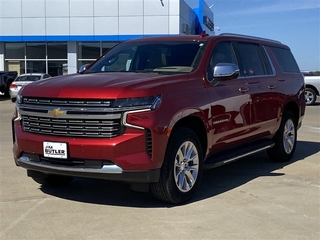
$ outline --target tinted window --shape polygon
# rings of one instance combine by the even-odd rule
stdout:
[[[278,48],[274,47],[270,47],[280,66],[283,72],[300,72],[299,68],[290,50],[286,49]]]
[[[6,59],[24,59],[25,57],[25,44],[23,43],[6,43],[5,45],[6,55]]]
[[[146,72],[154,71],[164,73],[168,72],[172,73],[185,72],[190,72],[196,68],[198,63],[197,59],[199,59],[204,51],[199,51],[206,46],[204,43],[194,42],[129,42],[127,43],[119,44],[108,52],[86,71],[86,73],[95,72],[103,72],[105,71],[110,72],[114,71],[119,72],[125,71],[137,72],[135,71]]]
[[[47,55],[48,59],[67,59],[67,43],[48,43],[47,46]]]
[[[46,43],[26,43],[26,50],[27,58],[32,59],[45,59],[46,57]]]
[[[232,63],[238,65],[232,48],[229,42],[221,42],[216,45],[211,56],[209,65],[207,68],[207,77],[209,80],[213,79],[213,74],[215,66],[219,63]]]
[[[266,75],[271,74],[269,62],[266,59],[265,53],[264,52],[260,46],[261,45],[249,43],[238,43],[238,48],[242,62],[242,71],[243,75],[247,76],[262,75]]]
[[[14,81],[35,81],[40,80],[41,76],[20,76]]]
[[[79,42],[78,45],[78,59],[95,59],[99,57],[100,55],[100,43],[98,42]]]
[[[230,43],[226,42],[222,42],[224,43],[219,43],[215,48],[211,57],[210,64],[213,67],[215,67],[217,63],[232,63],[237,64],[233,51],[230,45]]]

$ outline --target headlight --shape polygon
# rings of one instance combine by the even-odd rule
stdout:
[[[115,100],[113,104],[114,109],[115,108],[132,109],[148,109],[153,110],[159,107],[159,106],[161,102],[161,96],[154,96],[150,97],[134,98],[119,99]]]

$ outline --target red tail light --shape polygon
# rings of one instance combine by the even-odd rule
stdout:
[[[16,84],[12,83],[10,84],[10,88],[17,88],[18,86]]]

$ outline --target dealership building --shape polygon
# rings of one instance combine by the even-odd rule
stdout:
[[[71,73],[75,73],[80,66],[93,61],[103,53],[118,43],[130,39],[142,37],[166,35],[181,35],[198,34],[203,31],[214,36],[214,29],[213,14],[210,8],[204,0],[195,0],[198,4],[196,8],[191,8],[184,0],[0,0],[0,71],[15,71],[19,74],[33,72],[41,72],[48,73],[53,76]]]

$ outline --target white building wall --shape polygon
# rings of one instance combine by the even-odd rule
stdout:
[[[99,36],[106,35],[112,35],[114,36],[119,35],[119,17],[109,16],[107,17],[94,17],[94,35],[101,35]]]
[[[119,0],[93,0],[94,8],[94,16],[97,17],[117,17],[119,13]]]
[[[5,60],[4,59],[5,48],[4,43],[1,43],[0,41],[0,71],[4,71]]]
[[[45,7],[46,11],[45,11],[47,19],[48,18],[69,18],[69,14],[70,10],[69,5],[69,0],[46,0],[45,3]]]
[[[33,17],[26,17],[22,18],[22,36],[45,36],[46,32],[46,27],[45,18],[43,17],[31,18]]]
[[[48,36],[93,36],[98,35],[102,36],[133,35],[176,34],[180,34],[180,27],[176,27],[181,19],[180,16],[191,10],[183,0],[165,0],[161,1],[149,0],[0,0],[0,34],[3,36],[21,36],[19,37],[42,36],[44,40]],[[183,21],[188,21],[188,18],[182,17]]]
[[[21,36],[22,34],[22,22],[20,17],[13,17],[11,18],[0,18],[0,36]]]

